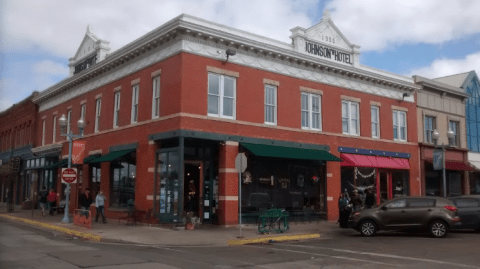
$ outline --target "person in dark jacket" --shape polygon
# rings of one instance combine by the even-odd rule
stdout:
[[[42,210],[42,216],[45,217],[45,212],[47,201],[48,192],[47,191],[45,185],[40,192],[39,194],[40,198],[40,206]]]
[[[339,224],[341,228],[348,228],[348,220],[350,213],[350,209],[346,208],[349,203],[348,199],[347,198],[344,193],[341,193],[340,196],[338,203],[339,211]]]
[[[353,193],[351,200],[351,202],[350,202],[353,206],[353,211],[360,211],[362,207],[363,206],[362,201],[359,194],[357,190],[354,190]]]
[[[80,199],[80,204],[83,210],[87,210],[85,211],[84,212],[85,216],[88,217],[88,212],[85,212],[90,210],[90,206],[92,203],[92,198],[90,194],[89,190],[85,190],[85,192],[81,194]]]
[[[375,207],[375,196],[372,190],[370,188],[366,190],[367,192],[365,200],[365,207],[368,209],[373,207],[374,205]]]

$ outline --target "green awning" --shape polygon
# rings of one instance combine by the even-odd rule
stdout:
[[[99,158],[101,157],[98,155],[93,155],[91,156],[86,157],[88,158],[84,158],[83,163],[86,164],[92,162],[94,159]]]
[[[331,161],[335,161],[342,162],[343,160],[326,151],[322,150],[307,149],[301,148],[295,148],[279,146],[257,144],[241,143],[242,147],[243,146],[254,154],[258,156],[268,157],[287,158],[293,159],[312,160]]]
[[[130,153],[136,151],[136,149],[130,149],[126,150],[122,150],[110,152],[109,154],[96,158],[93,160],[88,163],[94,163],[109,162],[113,161]]]
[[[68,165],[68,159],[63,159],[65,160],[62,160],[56,163],[46,166],[45,166],[42,168],[41,169],[47,170],[51,169],[55,169],[61,167],[67,167]]]

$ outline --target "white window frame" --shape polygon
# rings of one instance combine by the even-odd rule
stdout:
[[[378,106],[372,105],[371,108],[371,122],[372,138],[380,138],[380,117],[379,119],[380,112],[379,114],[380,107]],[[377,110],[375,112],[377,121],[375,123],[373,115],[373,110]],[[375,135],[373,132],[373,126],[376,125],[376,128],[377,132]]]
[[[460,123],[459,121],[449,120],[448,129],[449,132],[451,129],[454,133],[454,137],[452,142],[452,146],[455,147],[459,147],[460,142],[459,139],[459,129]],[[452,130],[451,127],[451,124],[454,124],[456,128],[456,130]]]
[[[132,102],[131,119],[131,123],[137,123],[138,119],[138,107],[139,99],[138,101],[139,95],[139,84],[136,84],[132,86]]]
[[[264,89],[264,123],[270,125],[277,125],[277,87],[273,85],[265,84]],[[267,114],[266,112],[267,108],[270,108],[273,107],[273,121],[267,121]],[[267,90],[273,90],[273,103],[267,103]]]
[[[317,94],[302,92],[301,95],[301,121],[302,129],[309,130],[313,130],[322,131],[322,96]],[[319,100],[319,112],[314,112],[313,109],[313,98],[318,98]],[[319,128],[314,128],[313,125],[313,114],[315,113],[319,114],[319,120],[318,124]],[[303,96],[307,96],[307,108],[305,109],[302,105],[302,100]],[[305,112],[308,118],[307,121],[307,126],[303,126],[304,120],[303,116],[304,118]]]
[[[71,117],[72,111],[71,109],[67,111],[67,134],[71,133]]]
[[[159,118],[160,112],[160,76],[157,76],[152,79],[152,119]]]
[[[360,103],[358,102],[350,101],[346,100],[342,100],[342,106],[341,104],[342,114],[342,130],[343,134],[356,136],[360,136],[360,117],[359,112]],[[352,115],[352,106],[356,106],[357,118],[357,123],[356,125],[357,133],[352,133],[352,120],[353,122]],[[347,117],[343,118],[343,104],[347,104],[348,110]],[[347,132],[343,131],[343,121],[345,118],[348,122],[348,128]]]
[[[114,95],[114,111],[113,124],[113,128],[117,128],[119,125],[119,118],[120,104],[120,100],[121,94],[120,96],[120,91],[116,91]]]
[[[99,99],[96,99],[96,108],[95,123],[95,127],[94,131],[95,133],[99,132],[99,128],[101,111],[101,98],[97,98]]]
[[[56,134],[57,124],[56,126],[57,122],[57,115],[54,115],[53,118],[53,127],[52,132],[53,130],[52,139],[52,143],[55,143],[56,141]]]
[[[424,130],[424,142],[427,143],[433,144],[434,143],[433,138],[433,133],[436,128],[436,117],[428,115],[424,115],[424,122],[423,126]],[[432,129],[430,130],[426,128],[427,119],[430,118],[432,119]]]
[[[81,111],[80,116],[81,119],[85,120],[86,108],[86,104],[82,104],[81,106],[81,110],[79,111]]]
[[[208,86],[207,93],[209,97],[212,96],[217,96],[218,100],[218,105],[217,109],[219,114],[215,114],[208,112],[208,99],[207,102],[207,115],[213,117],[217,117],[229,119],[235,119],[236,117],[236,79],[235,77],[227,76],[215,73],[208,73]],[[219,87],[218,91],[219,91],[218,95],[215,95],[209,92],[210,86],[210,75],[218,76],[219,78]],[[224,94],[224,82],[225,78],[232,79],[233,81],[233,97],[226,97]],[[223,114],[224,110],[224,98],[229,98],[233,99],[232,110],[232,116],[225,115]]]
[[[407,128],[407,113],[404,111],[397,110],[393,110],[393,122],[392,122],[394,130],[395,129],[397,129],[397,138],[395,138],[395,132],[393,133],[394,135],[394,140],[397,141],[405,141],[409,140],[407,138],[408,133]],[[402,126],[400,126],[400,115],[404,115],[405,117],[405,125],[404,127],[403,125],[405,131],[404,135],[405,139],[402,139],[401,136],[401,128]],[[399,125],[395,125],[395,116],[397,119],[397,124]]]
[[[46,120],[44,119],[42,123],[42,146],[45,145],[45,141],[46,129]]]

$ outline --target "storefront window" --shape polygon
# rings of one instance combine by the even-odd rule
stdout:
[[[408,171],[396,171],[392,173],[392,190],[393,198],[399,197],[406,196],[410,193],[408,191],[409,189],[409,183],[408,185],[409,179],[409,175]]]
[[[115,208],[124,208],[134,206],[135,198],[136,165],[136,161],[133,156],[129,156],[123,160],[111,162],[113,172],[112,175],[113,175],[111,184],[110,203],[110,207]]]
[[[456,171],[452,171],[447,173],[448,177],[447,188],[448,192],[447,193],[449,197],[459,196],[462,195],[462,177],[460,173]]]
[[[171,151],[169,152],[163,152],[158,154],[157,171],[157,190],[159,190],[159,211],[162,221],[168,222],[173,220],[176,221],[178,217],[179,195],[179,156],[178,151]]]
[[[96,166],[91,166],[90,180],[89,185],[91,186],[93,193],[94,196],[96,196],[100,190],[101,174],[101,170],[100,165]]]
[[[249,154],[248,159],[247,169],[242,176],[242,217],[249,221],[248,217],[253,213],[262,211],[271,208],[281,208],[289,211],[292,219],[310,220],[314,218],[318,218],[319,213],[326,210],[325,199],[325,166],[319,162],[311,161],[304,161],[274,158],[260,157]]]
[[[480,173],[470,173],[470,193],[473,194],[480,194]]]

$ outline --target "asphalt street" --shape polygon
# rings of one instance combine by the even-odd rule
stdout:
[[[21,224],[0,220],[0,268],[66,268],[120,268],[236,268],[409,268],[480,268],[480,234],[468,231],[450,233],[445,239],[435,239],[423,234],[401,233],[380,233],[372,238],[366,238],[351,230],[344,230],[316,239],[295,242],[223,247],[177,247],[149,246],[95,242],[77,239],[58,233],[49,232]]]

